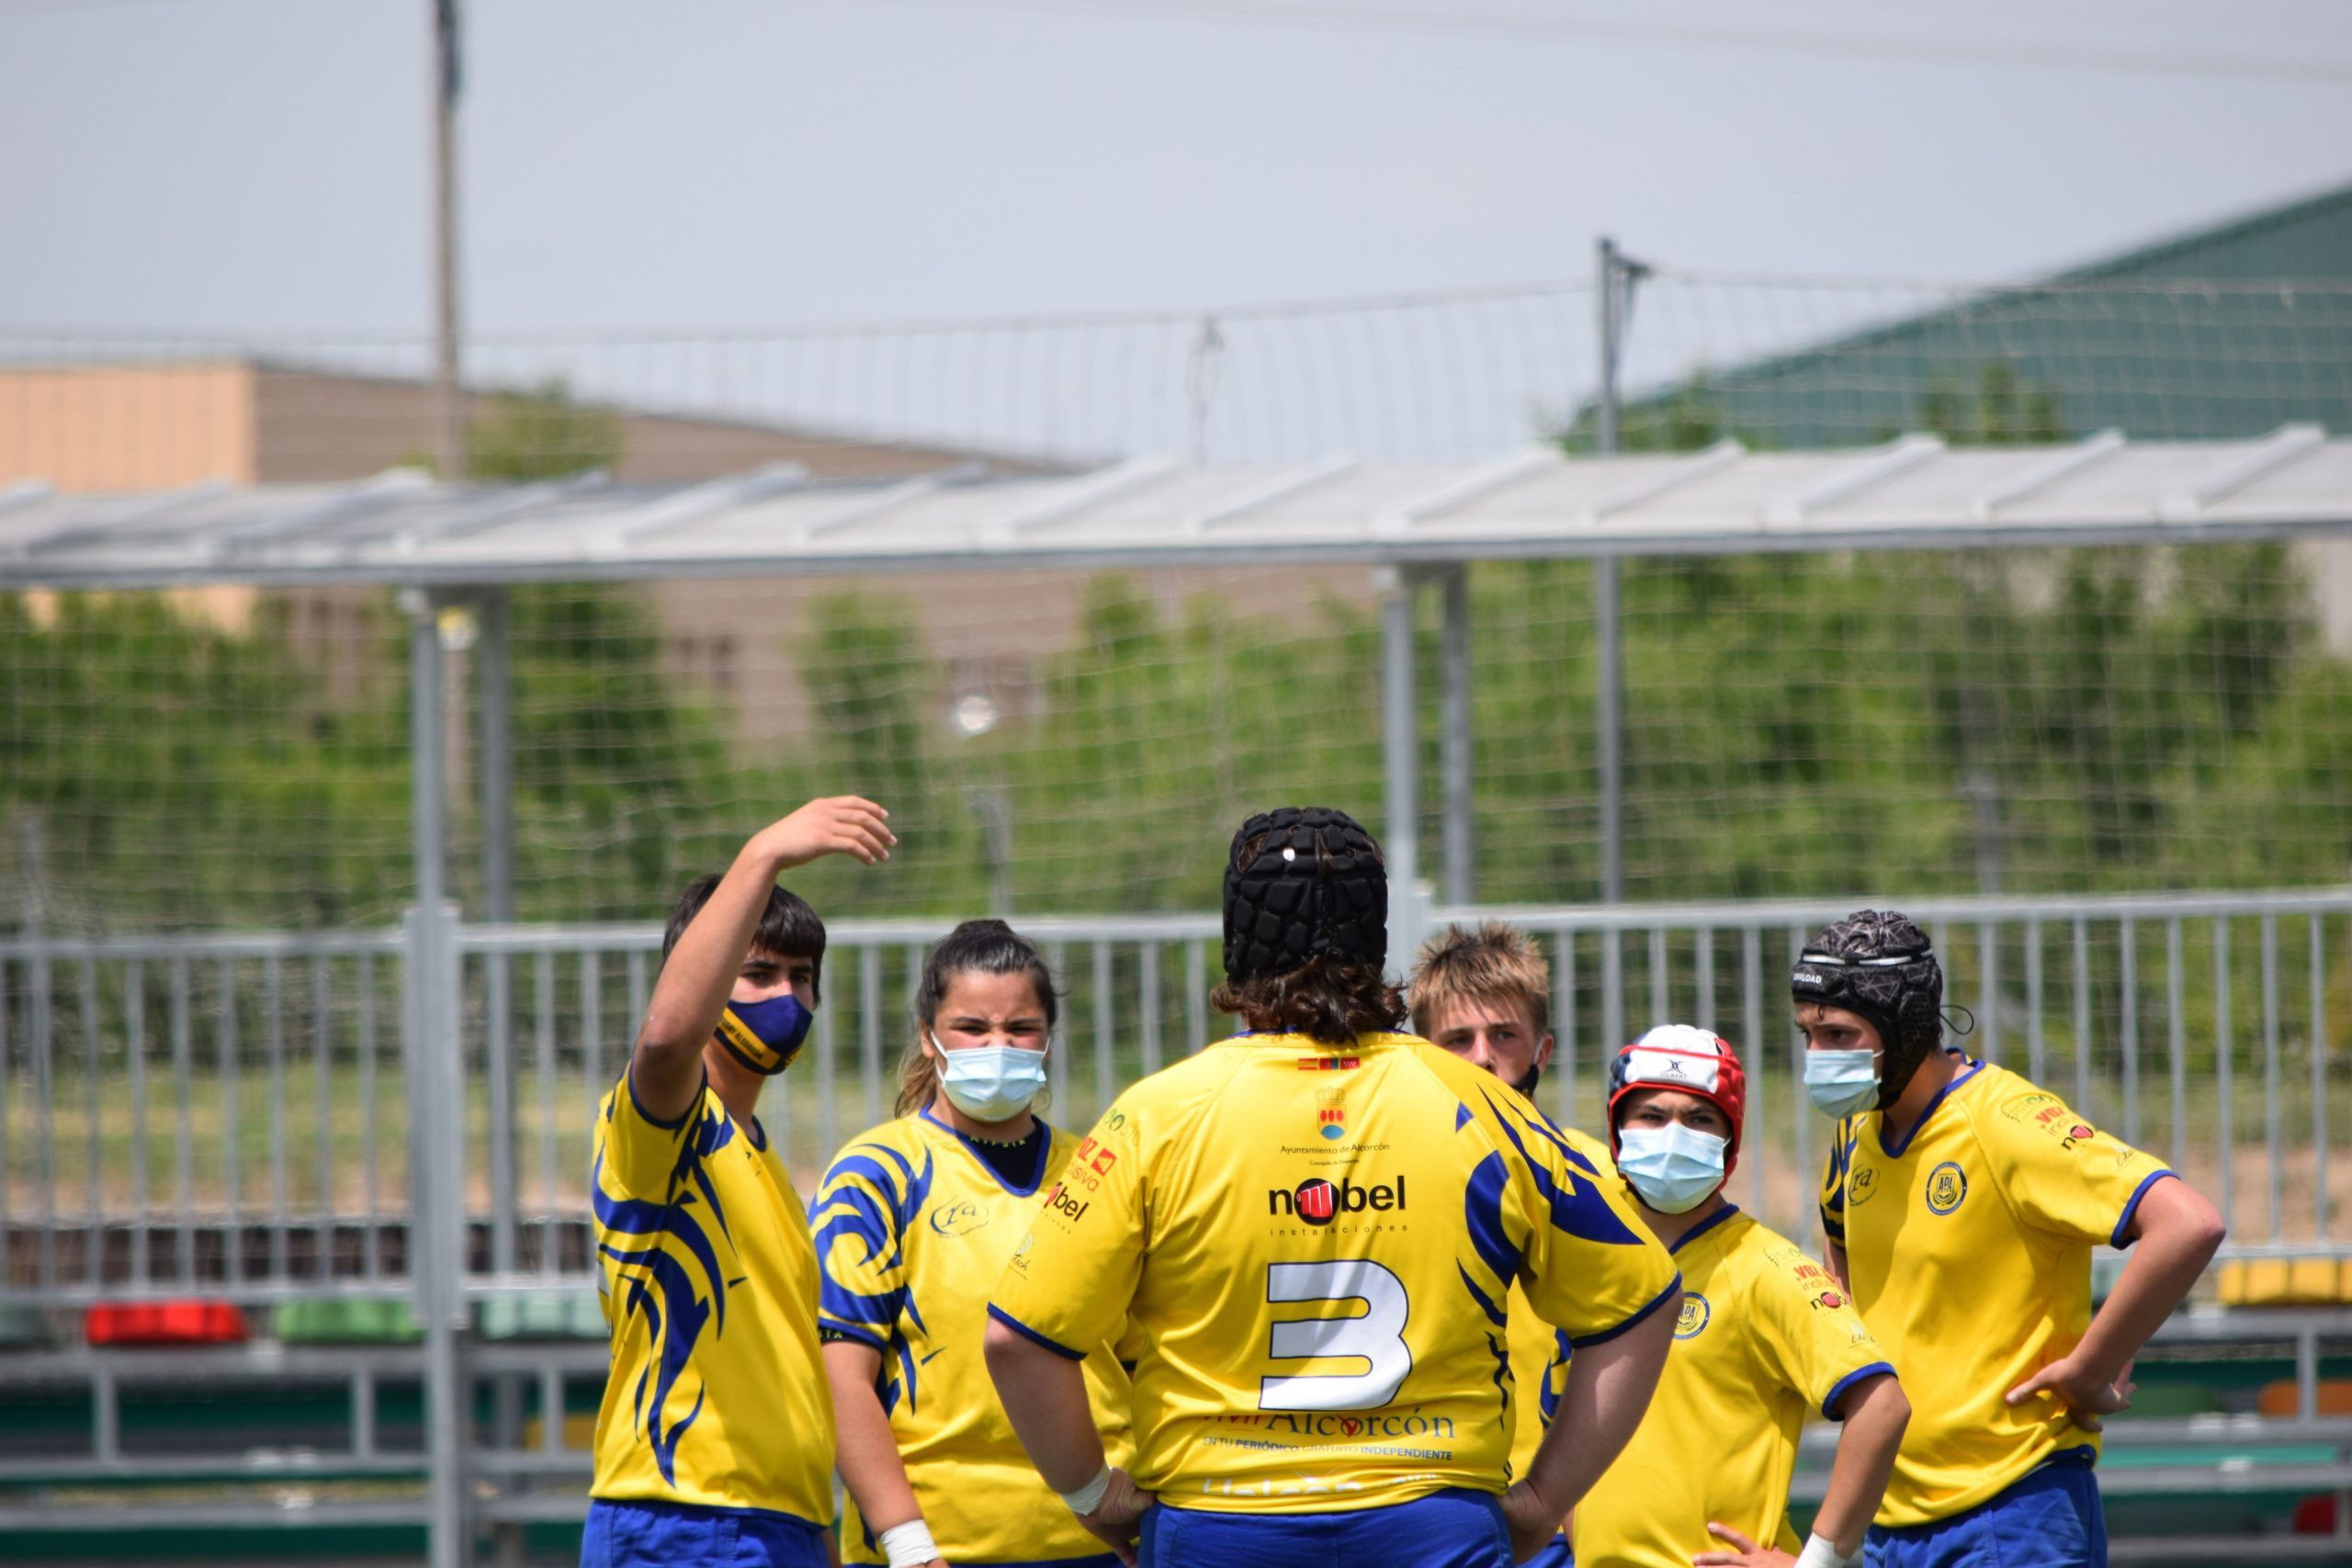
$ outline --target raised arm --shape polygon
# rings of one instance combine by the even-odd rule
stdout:
[[[703,1049],[718,1022],[777,877],[785,871],[831,853],[844,853],[870,865],[887,858],[894,842],[884,808],[856,796],[814,800],[749,839],[702,909],[694,918],[662,967],[632,1053],[629,1079],[639,1106],[654,1121],[673,1122],[690,1109],[703,1078]]]

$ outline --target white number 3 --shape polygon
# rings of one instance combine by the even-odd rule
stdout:
[[[1353,1359],[1366,1362],[1368,1370],[1361,1373],[1279,1375],[1261,1378],[1260,1409],[1315,1412],[1373,1409],[1391,1404],[1413,1363],[1401,1334],[1408,1316],[1408,1298],[1403,1283],[1392,1271],[1374,1262],[1359,1260],[1269,1265],[1265,1299],[1271,1303],[1362,1302],[1366,1309],[1360,1316],[1311,1318],[1274,1323],[1271,1331],[1270,1355],[1273,1359]]]

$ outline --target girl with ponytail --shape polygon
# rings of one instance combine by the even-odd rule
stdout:
[[[842,1562],[911,1568],[940,1562],[967,1568],[1012,1563],[1109,1568],[1117,1561],[1047,1491],[1015,1438],[989,1378],[980,1346],[988,1298],[1042,1201],[1061,1201],[1066,1167],[1092,1151],[1038,1119],[1059,998],[1041,952],[1000,919],[962,923],[928,955],[918,987],[894,1119],[850,1142],[827,1170],[812,1217],[820,1271],[819,1325],[837,1419],[839,1467],[851,1498],[842,1524]],[[1127,1449],[1128,1380],[1107,1343],[1085,1356],[1086,1379],[1106,1446]]]

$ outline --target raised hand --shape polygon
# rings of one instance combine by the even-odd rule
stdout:
[[[897,840],[887,826],[888,810],[870,801],[854,795],[814,799],[754,836],[754,849],[782,870],[797,866],[829,854],[846,854],[870,866],[887,859]]]

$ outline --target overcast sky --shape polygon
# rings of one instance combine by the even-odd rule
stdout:
[[[1972,279],[2026,274],[2352,178],[2352,6],[2332,0],[1978,0],[1933,6],[1833,0],[471,0],[462,179],[471,322],[483,333],[1056,312],[1332,296],[1582,276],[1599,231],[1685,270]],[[0,0],[0,324],[244,329],[419,329],[426,322],[427,0]],[[2083,55],[2129,53],[2137,69],[2097,69]],[[1844,39],[1865,53],[1823,53],[1808,39]]]

